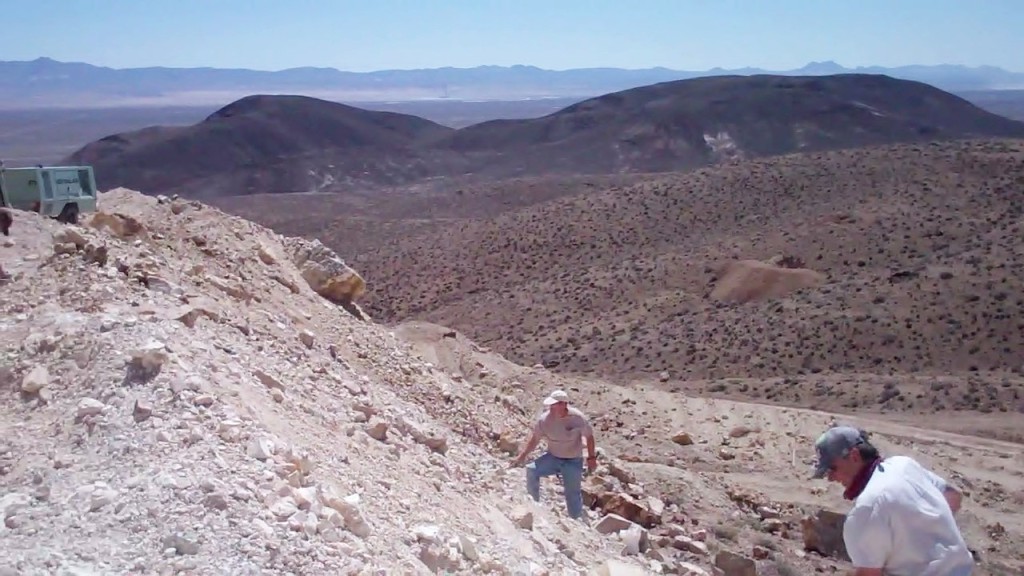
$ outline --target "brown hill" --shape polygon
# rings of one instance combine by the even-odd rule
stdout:
[[[712,77],[662,83],[592,98],[540,119],[489,121],[450,133],[444,140],[452,149],[472,154],[498,153],[483,170],[496,176],[535,172],[645,172],[674,171],[739,158],[751,158],[796,152],[976,136],[1024,137],[1024,124],[989,113],[954,95],[923,83],[895,79],[884,75],[846,74],[827,76],[786,77],[769,75]]]
[[[154,127],[106,137],[77,150],[66,162],[93,164],[100,189],[122,186],[134,187],[152,193],[178,193],[193,197],[211,197],[266,192],[302,192],[356,185],[367,180],[374,184],[413,181],[437,169],[430,153],[418,145],[452,130],[416,116],[366,110],[304,96],[256,96],[246,97],[220,109],[195,125],[184,127]]]
[[[788,402],[926,410],[949,408],[1024,410],[1021,351],[1024,347],[1024,246],[1018,241],[1024,231],[1024,145],[1021,141],[971,142],[891,146],[779,157],[655,178],[629,187],[595,192],[534,205],[492,218],[453,221],[436,230],[412,235],[355,257],[368,273],[368,309],[379,319],[394,321],[416,318],[453,326],[519,362],[624,379],[660,378],[675,383],[694,379],[758,378],[750,382],[700,384],[751,397]],[[738,304],[711,298],[715,291],[756,294],[759,288],[733,273],[721,280],[741,284],[724,288],[716,275],[727,263],[746,260],[772,261],[785,268],[807,268],[804,288]],[[926,374],[923,380],[901,387],[867,375]],[[799,374],[821,377],[817,393],[787,383]],[[939,374],[960,379],[962,395],[930,376]],[[835,374],[871,383],[862,387],[837,386]]]
[[[879,144],[974,137],[1024,137],[1024,124],[986,112],[959,97],[925,84],[878,75],[848,74],[829,76],[797,77],[761,75],[698,78],[635,88],[590,99],[538,119],[489,121],[454,131],[414,116],[365,110],[306,97],[288,96],[259,96],[242,99],[192,127],[154,128],[104,138],[72,154],[66,162],[95,164],[100,187],[131,186],[149,193],[173,192],[206,198],[268,192],[349,191],[392,186],[466,174],[486,179],[551,174],[604,174],[684,170],[736,159]]]

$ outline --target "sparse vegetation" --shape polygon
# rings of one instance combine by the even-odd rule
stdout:
[[[331,225],[317,225],[322,239],[367,272],[369,311],[383,321],[421,318],[458,328],[525,365],[541,363],[556,371],[591,373],[621,379],[655,379],[665,370],[681,383],[698,378],[740,378],[746,386],[713,383],[702,388],[716,394],[819,407],[920,411],[1013,408],[1014,393],[1024,388],[1020,376],[986,394],[952,394],[932,382],[955,388],[962,379],[945,375],[974,373],[983,381],[1002,382],[1003,372],[1020,368],[1016,350],[1024,349],[1021,300],[1010,295],[1024,291],[1024,253],[1015,232],[1022,207],[1013,195],[1001,192],[1023,170],[1024,144],[973,142],[938,143],[924,147],[892,146],[783,157],[671,175],[524,179],[497,184],[458,185],[467,192],[456,202],[428,191],[402,203],[378,201],[359,208],[313,210],[330,215]],[[809,267],[828,276],[827,284],[779,298],[733,306],[708,299],[721,265],[739,257],[769,261],[778,254],[780,267]],[[310,220],[295,209],[269,209],[259,202],[292,202],[263,198],[241,212],[264,222],[294,233]],[[865,377],[852,389],[841,375],[850,373],[894,375],[900,382],[884,389],[889,379]],[[776,377],[792,377],[797,384],[782,385]]]
[[[733,526],[720,524],[713,527],[713,533],[717,539],[734,542],[737,538],[739,534],[739,530]]]
[[[800,570],[783,560],[774,560],[772,563],[775,570],[778,576],[802,576]]]

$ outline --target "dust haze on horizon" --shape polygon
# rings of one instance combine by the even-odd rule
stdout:
[[[551,5],[535,0],[516,3],[458,0],[416,6],[387,0],[369,5],[348,1],[311,0],[300,5],[263,3],[255,7],[240,0],[131,3],[122,0],[96,5],[70,5],[52,0],[7,7],[6,16],[20,23],[0,36],[0,60],[32,60],[43,57],[115,68],[160,67],[202,67],[277,70],[299,67],[326,67],[355,72],[421,68],[530,65],[553,70],[600,67],[637,68],[663,67],[680,70],[740,69],[792,70],[812,62],[833,61],[847,67],[925,65],[995,66],[1011,71],[1024,71],[1024,16],[1024,5],[1008,0],[993,0],[975,5],[949,0],[908,0],[897,5],[876,0],[844,5],[797,0],[784,0],[767,5],[751,5],[732,0],[710,3],[651,0],[640,9],[623,2],[568,0]],[[78,34],[52,34],[51,21],[37,16],[55,12],[89,34],[90,42],[81,42]]]

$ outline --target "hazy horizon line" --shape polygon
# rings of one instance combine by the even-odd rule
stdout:
[[[896,69],[914,67],[955,67],[973,70],[982,69],[994,69],[1015,74],[1024,74],[1023,72],[989,64],[971,65],[946,62],[935,64],[925,64],[913,63],[890,66],[874,64],[848,66],[831,59],[821,60],[810,60],[798,67],[773,69],[752,65],[730,68],[719,66],[701,69],[695,68],[675,68],[661,65],[632,68],[616,66],[595,66],[564,68],[547,68],[531,64],[481,64],[474,66],[443,66],[412,68],[383,68],[363,71],[349,70],[328,66],[295,66],[277,69],[267,69],[242,67],[194,66],[172,66],[156,65],[123,67],[119,68],[86,61],[59,60],[48,56],[39,56],[31,60],[2,60],[8,63],[29,63],[41,60],[47,60],[63,64],[79,64],[114,70],[167,69],[180,70],[241,70],[271,73],[305,69],[320,70],[332,70],[345,73],[366,74],[381,72],[438,70],[470,70],[480,68],[531,68],[544,71],[561,72],[584,70],[612,70],[635,71],[662,70],[677,72],[705,72],[719,70],[731,71],[749,69],[762,70],[768,72],[785,72],[802,69],[814,65],[835,65],[848,70],[871,68]]]

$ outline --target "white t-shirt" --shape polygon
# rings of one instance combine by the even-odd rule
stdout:
[[[951,510],[943,495],[946,482],[908,456],[894,456],[883,460],[875,470],[862,493],[857,497],[844,525],[844,539],[848,554],[856,568],[883,568],[886,575],[899,576],[968,576],[975,565],[972,556],[962,537]]]

